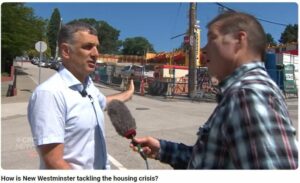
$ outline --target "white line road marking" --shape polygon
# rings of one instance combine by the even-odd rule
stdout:
[[[33,77],[28,75],[28,77],[32,79],[35,84],[38,85],[38,83]]]
[[[126,170],[128,169],[123,166],[123,165],[110,155],[108,153],[108,160],[115,166],[120,170]]]

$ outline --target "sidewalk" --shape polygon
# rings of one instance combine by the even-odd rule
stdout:
[[[10,97],[6,97],[6,93],[8,86],[12,82],[1,82],[1,88],[3,93],[6,88],[6,92],[1,94],[1,160],[1,167],[4,169],[16,169],[16,167],[20,167],[20,169],[37,169],[39,162],[37,153],[33,144],[30,129],[27,118],[27,108],[29,97],[31,96],[32,92],[36,85],[32,80],[27,73],[23,72],[17,65],[18,71],[16,86],[17,90],[17,95]]]
[[[1,95],[1,104],[12,103],[24,102],[28,102],[29,97],[31,96],[32,92],[36,86],[36,85],[32,80],[32,79],[27,76],[29,76],[27,73],[23,72],[21,68],[17,66],[15,67],[18,69],[17,82],[16,81],[17,94],[16,96],[8,97],[6,97],[6,93],[8,88],[8,85],[12,83],[13,82],[1,82],[1,87],[2,91]],[[7,89],[4,92],[3,90]]]
[[[17,95],[10,97],[6,97],[6,92],[1,94],[1,160],[1,167],[4,169],[36,169],[39,163],[38,156],[34,146],[33,146],[31,134],[30,129],[27,118],[27,107],[29,98],[36,85],[28,75],[28,74],[23,72],[18,66],[17,82],[16,86],[17,90]],[[10,82],[2,82],[1,85],[1,90],[7,90]]]
[[[13,81],[1,81],[1,98],[2,98],[6,97],[9,85],[13,83]]]

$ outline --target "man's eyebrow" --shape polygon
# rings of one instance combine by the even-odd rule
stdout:
[[[98,45],[98,43],[91,42],[88,42],[84,43],[84,45]]]
[[[83,46],[94,46],[98,47],[99,45],[99,44],[91,42],[86,42],[88,43],[84,43]]]

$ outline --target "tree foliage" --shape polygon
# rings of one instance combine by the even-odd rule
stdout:
[[[295,25],[288,24],[283,33],[281,33],[281,37],[279,41],[280,43],[284,44],[294,42],[298,42],[298,24],[293,24]]]
[[[266,36],[268,46],[276,46],[277,44],[273,37],[270,33],[267,33]]]
[[[152,45],[146,38],[142,37],[134,37],[132,38],[126,38],[123,44],[122,54],[127,55],[138,55],[140,56],[145,55],[146,52],[155,52]]]
[[[98,33],[98,37],[100,44],[100,48],[99,52],[105,54],[119,54],[119,50],[122,44],[122,42],[123,41],[119,40],[120,31],[116,29],[104,21],[98,21],[92,18],[89,19],[87,18],[83,19],[77,19],[70,22],[68,23],[79,21],[85,22],[89,24],[94,27],[97,31]]]
[[[96,28],[98,31],[100,42],[100,51],[101,53],[114,54],[119,54],[119,50],[122,44],[122,42],[123,41],[119,40],[120,31],[115,29],[106,22],[104,21],[99,21],[97,26],[96,27]]]
[[[24,3],[3,3],[1,8],[2,12],[2,18],[1,25],[2,29],[1,34],[2,39],[1,40],[1,73],[5,72],[9,72],[11,66],[13,62],[14,57],[26,54],[26,51],[34,48],[35,43],[43,39],[45,30],[45,21],[38,17],[34,16],[33,9],[24,6]]]
[[[60,13],[58,9],[59,8],[55,8],[51,16],[47,29],[47,37],[49,45],[49,49],[51,50],[51,55],[53,58],[56,57],[56,50],[57,44],[58,32],[60,28],[61,18]]]

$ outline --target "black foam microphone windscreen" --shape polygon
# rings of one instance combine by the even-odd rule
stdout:
[[[136,134],[136,125],[135,120],[131,114],[129,110],[123,102],[118,100],[112,100],[108,105],[107,107],[107,111],[112,123],[118,134],[129,139],[132,139]]]
[[[136,125],[135,120],[132,116],[129,110],[123,102],[118,100],[112,100],[107,106],[107,111],[111,121],[114,127],[118,134],[122,136],[132,140],[132,144],[138,147],[138,151],[142,157],[146,162],[147,169],[149,168],[148,166],[147,157],[141,148],[140,144],[135,143],[134,140],[133,140],[136,134]]]

